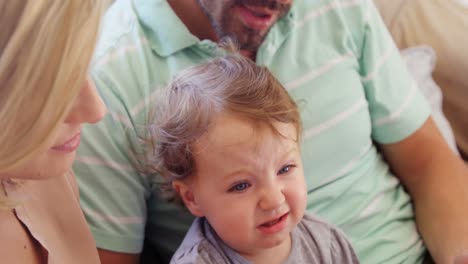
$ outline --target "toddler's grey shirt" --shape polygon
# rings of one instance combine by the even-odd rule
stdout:
[[[292,232],[292,246],[291,253],[283,264],[312,263],[359,263],[356,254],[342,231],[321,220],[306,214],[295,229]],[[214,231],[205,218],[197,218],[192,224],[185,238],[171,260],[171,264],[199,264],[210,263],[221,264],[225,263],[240,264],[250,264],[250,262],[237,253],[223,242]]]

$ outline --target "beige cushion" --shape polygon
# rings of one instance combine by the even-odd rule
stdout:
[[[444,111],[454,130],[458,146],[464,153],[468,155],[468,54],[467,50],[468,44],[468,8],[460,2],[465,0],[374,0],[395,41],[401,49],[424,44],[431,46],[435,51],[438,59],[433,74],[434,78],[442,89],[444,98],[443,105]]]
[[[435,53],[432,48],[428,46],[416,46],[401,50],[401,55],[406,64],[410,73],[416,82],[418,87],[429,103],[431,107],[431,113],[432,117],[451,149],[458,155],[455,139],[451,127],[443,113],[442,108],[442,93],[440,87],[433,81],[432,74],[436,61]]]

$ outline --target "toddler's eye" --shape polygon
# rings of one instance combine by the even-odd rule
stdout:
[[[297,166],[294,165],[287,165],[283,167],[278,171],[278,173],[279,175],[287,173],[293,168]]]
[[[239,183],[235,185],[228,190],[231,192],[241,192],[245,191],[249,186],[250,188],[250,184],[246,182],[241,182],[243,183]]]

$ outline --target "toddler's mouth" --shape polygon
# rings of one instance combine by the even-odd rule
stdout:
[[[286,219],[287,215],[288,217],[289,212],[286,213],[275,219],[264,223],[259,226],[261,227],[271,227]]]

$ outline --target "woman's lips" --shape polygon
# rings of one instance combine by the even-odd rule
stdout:
[[[289,216],[289,212],[287,212],[279,217],[270,221],[266,222],[262,224],[257,227],[262,233],[267,234],[272,234],[278,232],[282,230],[286,227],[286,221]]]
[[[58,151],[65,152],[67,153],[75,151],[78,147],[80,143],[80,133],[78,133],[61,145],[55,146],[54,145],[51,149]]]
[[[274,16],[275,12],[270,10],[266,8],[251,7],[243,5],[238,5],[235,10],[238,14],[243,24],[247,27],[254,30],[261,30],[259,31],[267,30],[273,24],[274,20]]]

